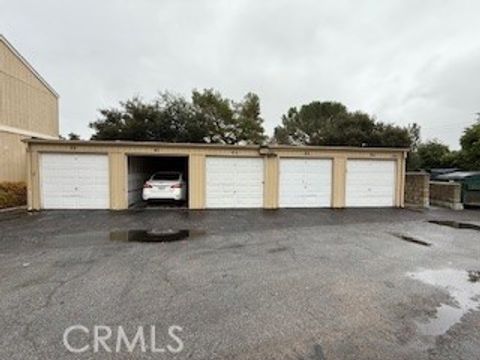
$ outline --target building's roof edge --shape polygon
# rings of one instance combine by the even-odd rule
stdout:
[[[24,139],[23,141],[30,144],[63,145],[90,146],[139,146],[162,147],[177,147],[204,148],[249,149],[255,150],[262,148],[268,148],[274,150],[333,150],[362,151],[366,152],[371,151],[400,152],[407,152],[409,148],[375,147],[364,147],[342,146],[307,146],[303,145],[299,146],[289,145],[236,145],[218,144],[196,143],[173,143],[149,141],[136,141],[116,140],[112,141],[98,140],[56,140],[32,138],[30,139]]]
[[[20,52],[7,40],[6,37],[1,34],[0,35],[0,42],[3,42],[25,66],[29,69],[44,86],[56,97],[59,98],[59,95],[55,90],[35,69],[26,59],[26,58],[22,56]]]
[[[286,150],[293,149],[291,150],[298,149],[310,149],[314,150],[316,149],[323,150],[321,149],[330,150],[354,150],[358,151],[358,150],[367,152],[372,150],[379,151],[409,152],[409,148],[397,147],[365,147],[334,145],[324,146],[302,145],[269,145],[269,148],[276,149],[282,149]]]

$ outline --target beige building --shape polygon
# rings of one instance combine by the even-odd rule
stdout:
[[[30,210],[51,209],[126,209],[140,201],[144,182],[156,171],[181,171],[187,180],[188,195],[187,206],[192,209],[239,208],[265,208],[269,209],[286,208],[404,207],[404,194],[406,149],[334,147],[246,146],[115,141],[62,141],[32,139],[25,141],[28,145],[28,206]]]
[[[26,147],[23,139],[33,137],[43,139],[58,139],[59,132],[58,123],[58,95],[53,89],[4,37],[0,34],[0,181],[26,181]]]

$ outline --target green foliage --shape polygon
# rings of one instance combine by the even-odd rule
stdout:
[[[92,136],[92,140],[126,140],[203,143],[214,143],[235,144],[244,143],[263,143],[265,139],[264,130],[262,125],[263,120],[260,116],[260,104],[258,96],[250,93],[245,96],[242,102],[238,103],[222,97],[220,93],[210,89],[201,91],[193,90],[191,102],[180,96],[173,95],[169,93],[162,93],[152,102],[145,102],[139,98],[134,98],[120,103],[120,108],[100,109],[101,118],[89,125],[96,133]]]
[[[411,141],[411,145],[410,149],[412,152],[416,152],[421,142],[421,130],[420,126],[416,123],[412,123],[407,126],[407,127]]]
[[[420,144],[417,151],[410,154],[414,159],[410,161],[409,169],[420,169],[429,170],[433,168],[459,168],[465,170],[480,170],[480,118],[475,124],[465,129],[463,135],[460,140],[461,150],[457,151],[451,151],[448,146],[441,143],[437,140],[433,140]]]
[[[418,155],[420,159],[420,168],[425,170],[429,170],[433,168],[439,168],[452,167],[451,160],[452,160],[450,150],[448,146],[441,143],[437,140],[432,140],[418,145]]]
[[[463,158],[463,153],[460,149],[460,151],[451,151],[445,155],[443,159],[444,167],[458,168],[463,169],[468,169],[468,166],[464,163]]]
[[[275,128],[274,133],[274,141],[281,144],[304,145],[334,145],[380,147],[409,147],[411,143],[410,135],[408,129],[376,121],[367,114],[360,112],[349,112],[343,104],[336,102],[323,102],[316,101],[301,106],[299,110],[295,107],[289,109],[287,113],[282,118],[282,125]]]
[[[417,170],[421,169],[429,171],[433,168],[459,168],[465,170],[480,170],[480,119],[477,123],[465,129],[460,141],[461,145],[461,150],[457,151],[451,151],[448,146],[443,144],[437,140],[432,140],[425,143],[419,143],[415,150],[410,152],[407,162],[407,170]],[[418,136],[420,131],[418,128]],[[416,137],[412,135],[412,139]]]
[[[265,142],[266,138],[262,124],[263,120],[260,116],[260,103],[259,98],[256,94],[248,93],[244,98],[242,102],[236,103],[231,100],[222,97],[220,93],[216,92],[211,89],[207,89],[200,92],[194,90],[192,94],[192,102],[196,112],[203,120],[208,131],[205,141],[209,143],[240,144],[261,144]]]
[[[80,136],[77,134],[72,132],[68,134],[68,140],[80,140]]]
[[[5,208],[24,205],[26,204],[26,200],[27,195],[26,184],[23,182],[2,182],[0,185],[0,208]]]
[[[421,169],[421,160],[417,150],[421,142],[421,129],[419,125],[415,123],[411,123],[407,127],[411,143],[410,148],[410,152],[408,153],[406,166],[408,171],[413,171]]]
[[[475,124],[465,129],[460,141],[462,147],[461,154],[461,162],[463,166],[466,170],[480,170],[480,118]]]
[[[260,117],[260,100],[257,94],[251,93],[247,93],[244,98],[243,101],[235,106],[237,111],[238,117],[236,120],[240,130],[237,141],[242,141],[255,144],[262,144],[266,141],[267,137],[264,132],[263,123],[264,120]]]
[[[407,171],[416,171],[421,169],[421,159],[417,151],[410,151],[407,156],[407,161],[406,163]]]
[[[230,100],[222,98],[221,94],[210,89],[200,92],[195,89],[192,93],[192,101],[195,112],[199,115],[206,127],[205,141],[208,143],[217,143],[234,144],[237,138],[236,133],[237,133],[236,124],[234,118],[234,112],[232,108]]]
[[[120,103],[120,108],[100,109],[101,118],[89,125],[96,131],[91,140],[123,140],[146,141],[187,142],[202,142],[207,133],[204,125],[196,115],[192,105],[182,97],[172,95],[168,93],[162,93],[153,102],[147,103],[136,97]]]

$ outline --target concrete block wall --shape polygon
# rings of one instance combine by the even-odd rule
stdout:
[[[430,204],[430,175],[425,172],[407,172],[405,180],[405,205],[415,207],[428,208]]]
[[[461,184],[453,182],[448,182],[430,181],[430,204],[432,205],[450,208],[456,210],[463,210],[463,205],[461,199]]]

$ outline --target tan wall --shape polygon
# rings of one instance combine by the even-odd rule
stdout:
[[[0,131],[0,182],[7,181],[26,181],[27,166],[26,165],[26,145],[21,141],[26,137],[24,136]]]
[[[189,208],[194,209],[201,209],[204,207],[205,197],[206,182],[205,175],[205,154],[191,154],[189,157],[189,182],[188,184],[189,188],[188,192],[189,196]]]
[[[429,190],[430,174],[423,172],[407,172],[405,179],[405,205],[425,208],[429,206],[430,202],[429,197]]]
[[[52,136],[58,137],[59,126],[58,123],[58,99],[16,55],[0,40],[0,125],[5,125],[11,127]]]
[[[278,208],[279,196],[278,197],[279,181],[279,160],[278,156],[266,156],[264,164],[264,208],[271,209]]]
[[[21,140],[27,137],[58,138],[58,98],[8,46],[0,38],[0,164],[0,181],[26,181],[26,175],[27,169],[25,147]]]
[[[189,156],[189,208],[194,209],[203,209],[205,205],[205,156],[260,157],[264,157],[264,207],[273,209],[278,208],[279,177],[279,161],[282,157],[297,158],[324,158],[333,160],[332,179],[333,185],[331,207],[340,208],[345,207],[345,178],[346,160],[351,159],[366,159],[395,160],[397,165],[396,189],[395,206],[403,207],[403,203],[405,156],[402,150],[362,149],[308,148],[290,148],[272,147],[263,155],[258,147],[231,147],[223,146],[173,145],[118,143],[120,144],[85,142],[30,142],[30,148],[29,209],[40,209],[40,186],[38,178],[39,168],[38,159],[40,154],[45,152],[100,153],[109,154],[110,164],[110,209],[128,209],[127,172],[127,155]]]
[[[461,201],[461,184],[453,182],[448,182],[430,181],[430,201],[431,205],[446,207],[457,210],[463,209],[463,205]]]

